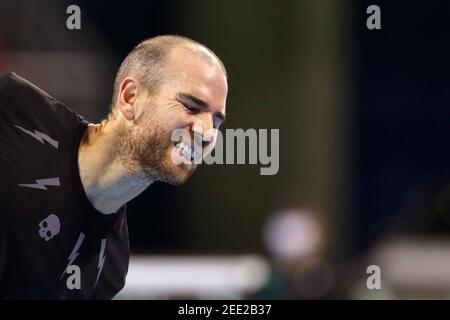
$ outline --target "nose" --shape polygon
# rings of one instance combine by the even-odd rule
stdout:
[[[198,143],[197,141],[201,141],[203,149],[211,145],[214,145],[216,141],[217,131],[213,126],[213,122],[212,115],[208,113],[205,113],[194,122],[192,128],[194,135],[195,142]]]

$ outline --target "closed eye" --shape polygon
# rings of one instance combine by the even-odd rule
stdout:
[[[185,109],[186,109],[192,113],[199,113],[200,110],[198,108],[194,108],[186,105],[187,104],[181,103]]]
[[[190,114],[197,114],[203,111],[208,111],[209,107],[207,103],[200,99],[190,94],[186,93],[179,93],[176,97],[177,101],[181,104],[187,109]],[[225,121],[225,114],[218,112],[213,112],[213,128],[218,129],[221,124]]]

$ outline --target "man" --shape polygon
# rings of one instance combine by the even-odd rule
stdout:
[[[13,73],[0,77],[0,292],[2,299],[110,299],[123,287],[128,266],[129,250],[125,204],[157,180],[173,184],[184,183],[195,169],[194,137],[202,137],[200,150],[212,150],[218,127],[224,119],[227,90],[227,81],[225,68],[217,56],[204,46],[189,39],[177,36],[160,36],[142,42],[128,55],[121,65],[116,77],[110,113],[100,124],[91,124],[27,81]],[[186,133],[173,142],[172,133],[178,130]]]

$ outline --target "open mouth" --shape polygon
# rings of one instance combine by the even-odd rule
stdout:
[[[180,155],[189,161],[193,161],[199,154],[198,151],[197,153],[194,147],[191,147],[186,144],[187,143],[181,142],[176,142],[174,146],[178,151]]]

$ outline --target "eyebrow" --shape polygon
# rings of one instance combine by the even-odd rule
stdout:
[[[191,94],[187,93],[178,93],[177,96],[177,100],[184,104],[185,104],[190,108],[200,109],[204,109],[205,110],[210,108],[209,104],[207,103],[203,100]],[[218,118],[223,122],[226,120],[226,115],[220,112],[216,112],[215,111],[214,116]]]

